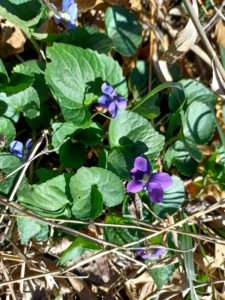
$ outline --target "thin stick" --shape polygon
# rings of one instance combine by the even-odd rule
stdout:
[[[48,225],[61,230],[65,232],[74,236],[81,236],[92,241],[105,246],[116,247],[118,246],[116,245],[97,238],[93,237],[92,237],[77,230],[58,224],[51,222],[41,217],[22,207],[16,203],[12,202],[7,202],[7,200],[2,200],[4,199],[0,198],[0,203],[5,206],[10,207],[10,208],[20,212],[22,215],[27,216],[44,223]]]

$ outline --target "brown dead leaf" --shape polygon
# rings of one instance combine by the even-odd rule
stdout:
[[[214,259],[213,267],[218,268],[222,268],[224,270],[225,253],[225,245],[219,244],[215,244],[215,261]]]
[[[179,32],[176,39],[172,44],[167,51],[163,56],[163,59],[166,59],[167,61],[174,62],[188,51],[189,51],[191,47],[195,44],[198,34],[194,24],[193,23],[191,19],[189,19],[188,22],[182,31]],[[195,12],[197,16],[199,15],[198,4],[196,0],[192,0],[193,4],[192,5]]]
[[[102,0],[77,0],[77,4],[80,12],[85,12],[93,8],[97,5],[103,2]]]
[[[131,279],[127,281],[125,285],[126,293],[130,300],[142,300],[147,299],[155,290],[156,292],[156,286],[153,279],[149,274],[147,271],[140,276],[134,279]]]
[[[13,24],[2,17],[0,15],[0,57],[4,58],[13,55],[20,53],[24,51],[24,45],[26,41],[26,39],[22,31]]]
[[[130,0],[131,9],[132,9],[139,12],[142,11],[142,4],[140,0]]]
[[[215,29],[215,33],[217,41],[217,43],[221,46],[225,48],[225,24],[223,20],[220,20],[217,24]]]

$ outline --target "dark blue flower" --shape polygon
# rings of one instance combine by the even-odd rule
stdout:
[[[162,172],[152,173],[152,170],[149,161],[143,157],[140,156],[135,159],[134,163],[134,167],[131,169],[131,173],[132,179],[127,185],[127,191],[133,193],[139,192],[143,190],[147,189],[149,196],[150,200],[157,203],[161,202],[163,200],[164,190],[171,186],[172,184],[172,179],[170,175],[164,172]]]
[[[120,96],[118,96],[114,88],[110,85],[106,83],[103,83],[101,88],[103,95],[98,99],[98,103],[99,103],[101,107],[105,109],[111,114],[112,118],[114,118],[116,117],[119,110],[124,110],[127,106],[127,100],[124,98]]]
[[[25,144],[25,148],[23,143],[17,140],[12,141],[9,146],[10,153],[16,156],[20,159],[23,160],[27,160],[27,158],[28,158],[32,148],[32,139],[28,139]]]
[[[54,15],[56,23],[58,23],[63,20],[67,29],[72,29],[76,27],[76,23],[78,12],[77,5],[75,0],[62,0],[61,7],[61,9],[62,11]]]

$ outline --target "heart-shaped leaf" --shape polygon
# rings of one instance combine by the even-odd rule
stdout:
[[[123,111],[118,114],[118,116],[110,122],[109,133],[109,139],[111,147],[124,147],[134,145],[136,150],[136,153],[141,154],[145,154],[150,159],[156,159],[159,155],[163,147],[164,143],[164,137],[157,132],[152,126],[150,122],[138,114],[133,112]]]
[[[99,54],[89,49],[85,49],[65,44],[54,44],[53,47],[48,48],[47,55],[51,62],[47,66],[45,77],[48,84],[55,98],[58,102],[64,116],[67,121],[73,121],[75,124],[80,125],[87,123],[89,120],[89,114],[84,102],[90,103],[98,97],[101,93],[100,89],[102,81],[106,81],[115,87],[118,93],[126,97],[127,95],[127,86],[120,67],[118,63],[104,54]]]
[[[102,210],[102,202],[107,207],[113,207],[121,204],[124,198],[124,191],[122,181],[114,174],[110,171],[101,168],[95,167],[90,168],[82,167],[76,174],[71,177],[70,184],[70,191],[73,199],[73,203],[72,212],[74,216],[80,219],[84,219],[95,218],[101,214]]]

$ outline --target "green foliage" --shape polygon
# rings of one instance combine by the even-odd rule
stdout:
[[[163,199],[162,203],[158,204],[153,204],[151,205],[155,213],[161,217],[164,217],[168,214],[172,214],[176,212],[182,205],[185,199],[185,195],[184,184],[183,182],[180,178],[176,176],[172,176],[172,186],[165,190]]]
[[[30,119],[37,117],[41,113],[39,112],[40,108],[40,104],[39,97],[36,91],[33,87],[30,87],[18,93],[8,96],[4,93],[0,93],[0,110],[5,117],[9,118],[15,122],[18,122],[21,113],[26,117]]]
[[[60,265],[65,265],[72,262],[73,261],[81,256],[87,251],[96,251],[101,250],[101,246],[93,242],[88,240],[81,237],[77,237],[68,248],[64,251],[59,260]]]
[[[136,148],[136,153],[141,154],[145,154],[148,158],[152,159],[156,159],[159,155],[163,147],[164,143],[164,137],[157,132],[153,127],[147,120],[136,113],[127,111],[122,111],[115,119],[110,122],[109,133],[109,140],[111,148],[118,147],[126,147],[132,145]]]
[[[4,117],[0,117],[0,140],[1,144],[0,146],[0,150],[3,148],[8,147],[11,141],[12,142],[15,138],[16,134],[16,130],[13,123],[8,119]]]
[[[108,215],[105,220],[105,224],[113,224],[118,225],[118,227],[104,227],[104,235],[106,240],[110,242],[118,245],[122,245],[130,242],[137,241],[141,236],[141,235],[140,231],[133,229],[119,227],[120,224],[121,225],[132,225],[132,221],[129,219],[114,215]]]
[[[70,212],[69,205],[70,203],[66,193],[67,185],[66,178],[64,175],[60,175],[43,183],[39,184],[32,185],[25,188],[19,193],[18,198],[19,203],[26,207],[30,209],[34,212],[42,216],[49,217],[58,217],[62,216],[66,217],[70,217]]]
[[[151,269],[149,272],[151,276],[156,284],[159,290],[160,289],[162,288],[164,284],[168,283],[174,271],[176,270],[177,266],[176,264],[170,264],[166,265],[161,266],[163,267],[155,268]]]
[[[16,157],[10,154],[11,153],[0,152],[0,193],[7,195],[10,191],[15,181],[15,179],[17,176],[17,174],[15,174],[6,179],[4,178],[8,175],[19,167],[20,167],[21,163],[21,161]]]
[[[85,49],[65,44],[54,44],[53,47],[48,48],[47,55],[51,62],[47,66],[45,77],[48,84],[55,98],[58,102],[60,106],[65,119],[78,125],[82,125],[90,121],[90,116],[85,103],[90,103],[94,101],[100,93],[100,87],[102,82],[106,80],[111,84],[115,86],[118,93],[126,97],[127,95],[127,87],[120,67],[117,62],[103,54],[99,54],[89,49]],[[61,73],[65,75],[61,78]],[[60,69],[61,72],[56,71]]]
[[[114,174],[110,171],[101,168],[95,167],[89,168],[81,167],[76,174],[71,177],[70,185],[70,189],[73,200],[72,212],[75,217],[81,219],[93,219],[102,214],[103,204],[107,207],[113,207],[121,204],[124,198],[124,192],[123,185],[119,178]]]
[[[113,45],[116,51],[117,51],[122,55],[127,56],[131,56],[135,55],[138,47],[140,46],[142,39],[141,35],[142,31],[141,25],[135,15],[130,11],[120,6],[112,6],[107,9],[105,17],[105,24],[108,35],[113,41]]]
[[[107,53],[111,50],[112,46],[112,42],[110,38],[105,34],[94,29],[90,27],[84,27],[86,28],[78,27],[74,29],[74,30],[61,33],[61,34],[50,35],[48,38],[49,43],[50,42],[59,42],[76,46],[81,47],[84,49],[90,48],[90,49],[98,51],[100,53]]]
[[[21,242],[21,244],[26,245],[27,245],[31,238],[32,239],[33,238],[38,241],[42,241],[47,239],[48,237],[49,229],[48,225],[45,224],[41,222],[28,217],[22,216],[18,216],[17,219],[17,224]]]
[[[186,176],[190,176],[196,171],[197,165],[197,161],[193,160],[189,153],[189,152],[182,141],[176,141],[176,143],[171,146],[167,151],[165,155],[164,160],[169,170],[173,164],[176,168],[182,175]]]

